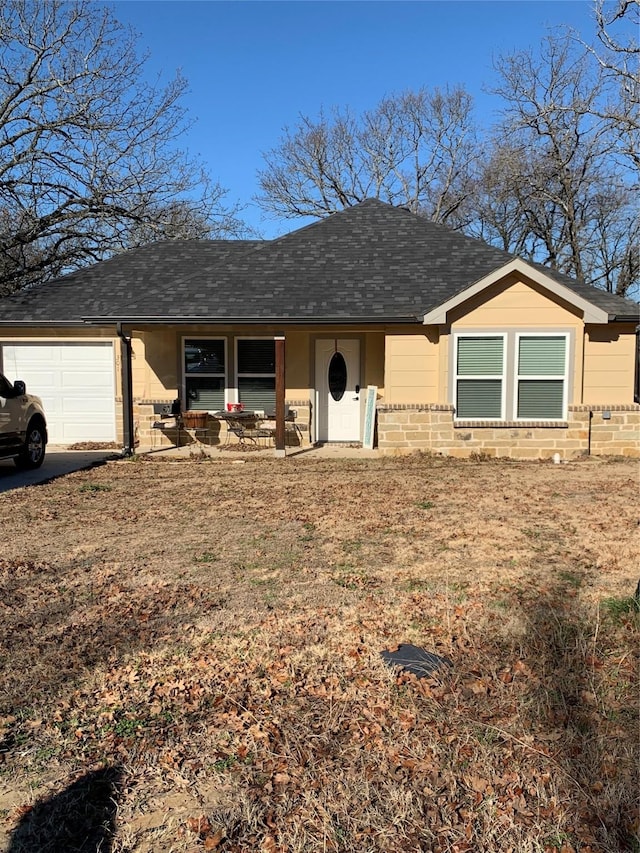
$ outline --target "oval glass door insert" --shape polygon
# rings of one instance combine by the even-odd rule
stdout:
[[[347,365],[341,352],[335,352],[330,361],[328,369],[328,383],[330,393],[334,401],[340,401],[345,392],[347,383]]]

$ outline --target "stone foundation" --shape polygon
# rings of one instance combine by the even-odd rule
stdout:
[[[422,451],[457,457],[468,457],[475,455],[524,459],[549,458],[557,453],[565,459],[581,455],[616,455],[640,458],[640,405],[587,405],[570,406],[567,422],[480,422],[474,421],[454,422],[452,405],[386,405],[382,403],[377,406],[378,447],[385,453],[400,454]]]

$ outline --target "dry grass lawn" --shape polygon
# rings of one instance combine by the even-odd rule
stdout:
[[[0,848],[13,853],[56,851],[279,853],[454,851],[592,853],[638,850],[638,618],[633,599],[639,568],[638,462],[591,459],[564,464],[461,461],[423,457],[371,460],[272,459],[256,453],[238,465],[231,459],[195,462],[117,461],[40,486],[0,495],[3,549],[0,564]],[[390,670],[379,653],[410,642],[453,662],[429,680]]]

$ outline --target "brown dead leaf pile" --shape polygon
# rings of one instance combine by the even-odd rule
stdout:
[[[239,466],[229,461],[167,464],[122,461],[0,496],[4,549],[0,562],[0,838],[12,853],[46,849],[73,849],[81,833],[114,852],[219,850],[228,853],[519,851],[600,853],[638,849],[637,649],[639,625],[632,594],[638,579],[638,465],[627,461],[583,461],[565,465],[467,462],[421,457],[359,461],[258,458]],[[428,680],[388,670],[379,653],[408,642],[451,659],[453,667]]]

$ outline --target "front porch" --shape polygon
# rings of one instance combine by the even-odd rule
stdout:
[[[154,449],[165,449],[178,445],[187,447],[220,448],[242,443],[242,439],[231,427],[227,420],[205,411],[199,412],[203,419],[198,426],[189,426],[188,421],[184,421],[178,426],[174,417],[161,418],[158,413],[163,407],[170,412],[172,401],[157,399],[134,401],[134,418],[136,446]],[[311,426],[312,408],[310,400],[292,400],[285,400],[285,408],[290,416],[285,419],[285,448],[307,448],[312,446],[312,431]],[[273,430],[256,430],[256,435],[252,436],[250,442],[257,447],[273,447],[275,438],[275,421]]]

